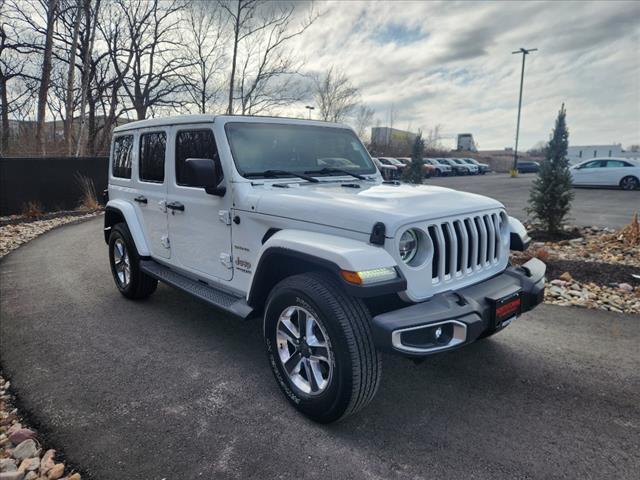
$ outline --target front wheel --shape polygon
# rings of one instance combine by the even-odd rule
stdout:
[[[625,176],[620,182],[620,187],[625,190],[635,190],[639,188],[640,184],[639,180],[635,177],[631,176]]]
[[[376,394],[381,374],[381,363],[372,339],[369,313],[361,300],[346,295],[335,279],[326,273],[312,272],[286,278],[274,287],[267,301],[264,318],[264,336],[269,362],[278,384],[290,403],[302,413],[317,422],[328,423],[341,419],[365,407]]]

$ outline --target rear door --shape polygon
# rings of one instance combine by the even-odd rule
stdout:
[[[202,275],[216,279],[231,280],[233,272],[231,258],[231,229],[230,210],[232,193],[230,188],[223,197],[207,194],[203,188],[190,185],[185,174],[185,161],[189,158],[211,158],[217,163],[219,178],[223,178],[223,174],[212,127],[198,125],[190,127],[182,125],[176,128],[171,136],[173,143],[170,147],[172,168],[175,173],[169,183],[167,199],[169,234],[172,253],[172,264],[198,275]]]
[[[166,166],[166,154],[167,134],[166,130],[154,130],[152,131],[144,131],[140,134],[138,142],[137,183],[138,193],[133,199],[142,221],[147,242],[153,257],[170,258],[171,254],[168,241],[167,211],[166,207],[167,185],[165,170]]]
[[[606,185],[613,186],[617,186],[620,184],[620,180],[625,176],[628,171],[630,164],[624,161],[620,160],[607,160],[606,168],[604,168],[605,173],[604,178]]]

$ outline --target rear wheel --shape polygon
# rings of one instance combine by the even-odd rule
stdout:
[[[638,189],[640,185],[640,181],[636,177],[632,176],[625,176],[620,182],[620,187],[625,190],[634,190]]]
[[[127,226],[123,223],[119,223],[113,227],[109,239],[109,258],[113,277],[119,291],[126,297],[132,299],[139,299],[148,297],[157,289],[157,280],[147,275],[140,270],[140,259],[132,238]]]
[[[313,420],[323,423],[333,422],[356,412],[366,406],[376,393],[381,373],[381,363],[372,339],[369,313],[361,300],[347,296],[330,274],[312,272],[287,278],[274,287],[267,301],[264,319],[264,335],[270,366],[281,389],[291,404],[299,411]]]

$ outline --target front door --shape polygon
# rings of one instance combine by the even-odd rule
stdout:
[[[171,251],[168,244],[168,232],[166,204],[167,186],[165,171],[166,145],[167,135],[165,131],[148,131],[140,134],[138,145],[138,165],[137,172],[138,192],[133,199],[141,217],[145,235],[152,257],[170,258]]]
[[[189,185],[185,175],[184,165],[187,158],[209,158],[214,160],[219,168],[219,177],[223,176],[213,131],[211,128],[179,126],[172,137],[175,143],[172,149],[175,172],[173,179],[169,184],[167,199],[169,234],[172,256],[172,263],[191,272],[230,281],[233,273],[231,258],[231,229],[229,213],[231,191],[223,197],[207,194],[203,188]]]
[[[582,165],[582,167],[574,171],[574,183],[577,185],[598,185],[602,183],[601,177],[603,173],[603,167],[606,165],[606,161],[600,160],[593,160]]]

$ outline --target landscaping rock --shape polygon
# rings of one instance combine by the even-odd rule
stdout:
[[[18,469],[20,471],[28,472],[29,471],[34,471],[38,469],[40,465],[40,459],[37,457],[32,457],[34,458],[30,458],[23,460]]]
[[[15,471],[13,472],[6,472],[0,473],[0,480],[24,480],[24,476],[25,476],[24,472],[21,472]]]
[[[8,472],[17,471],[17,468],[15,460],[11,458],[6,458],[4,459],[0,459],[0,473],[3,472]]]
[[[36,437],[35,432],[29,429],[23,428],[15,430],[9,435],[9,439],[13,445],[17,445],[28,439],[35,439]]]
[[[52,480],[56,480],[60,478],[61,478],[64,473],[65,465],[61,463],[55,465],[47,472],[46,477],[47,479]]]
[[[572,280],[573,279],[570,273],[569,272],[565,272],[561,275],[560,276],[560,280],[562,280],[568,282]]]
[[[38,449],[36,444],[34,440],[28,439],[19,444],[13,451],[13,456],[16,460],[21,461],[28,458],[38,456]]]

